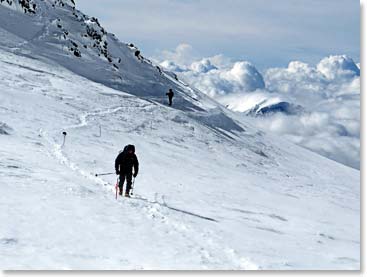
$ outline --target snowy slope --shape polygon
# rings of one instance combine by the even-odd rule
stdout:
[[[54,34],[59,28],[52,23],[57,17],[74,42],[79,44],[86,17],[78,25],[72,15],[84,16],[69,5],[52,7],[51,1],[33,1],[37,4],[36,15],[0,6],[0,71],[0,206],[0,268],[5,269],[358,269],[360,265],[360,184],[359,171],[338,164],[292,144],[280,138],[258,131],[247,122],[197,91],[186,86],[165,73],[161,75],[155,66],[145,60],[139,61],[134,55],[134,50],[106,33],[111,58],[122,61],[117,68],[98,54],[100,50],[81,48],[81,58],[62,45],[62,39],[55,39]],[[114,160],[119,150],[129,143],[136,145],[141,171],[135,183],[135,199],[114,199],[115,176],[95,177],[98,172],[112,172]],[[176,105],[169,109],[160,97],[171,86],[177,93]],[[62,131],[69,133],[63,146]]]
[[[135,56],[135,52],[139,50],[130,44],[121,43],[113,34],[107,33],[96,18],[87,16],[75,9],[71,3],[62,6],[63,0],[54,1],[50,0],[38,1],[32,0],[37,3],[36,14],[25,14],[21,11],[15,12],[4,2],[3,7],[0,11],[0,24],[4,38],[10,36],[10,43],[4,43],[12,46],[13,51],[18,54],[50,60],[67,68],[72,71],[89,79],[142,97],[147,95],[163,101],[163,97],[169,88],[173,88],[176,92],[176,100],[187,109],[201,109],[192,104],[192,100],[199,100],[197,94],[187,89],[155,65],[148,59],[142,57],[139,61]]]

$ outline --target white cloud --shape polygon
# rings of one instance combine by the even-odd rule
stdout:
[[[174,62],[175,61],[164,60],[166,61],[161,62],[160,65],[165,69],[169,71],[180,72],[187,71],[187,69],[182,67]]]
[[[181,77],[196,87],[212,97],[216,97],[226,95],[233,93],[251,92],[260,89],[264,89],[265,85],[263,77],[254,66],[247,62],[243,61],[234,63],[227,65],[227,61],[219,56],[216,56],[211,58],[207,58],[191,63],[190,66],[173,64],[164,61],[161,65],[168,70],[176,68],[180,68],[175,73],[181,73]]]
[[[200,60],[202,61],[195,62],[191,64],[191,68],[194,72],[199,73],[206,73],[212,70],[217,70],[218,68],[211,63],[210,59],[206,58],[204,59]]]
[[[195,57],[193,49],[191,45],[184,43],[182,43],[178,45],[174,51],[164,50],[161,54],[160,59],[161,59],[173,62],[177,64],[182,68],[189,66],[189,65],[194,61]]]
[[[330,80],[334,80],[338,78],[343,78],[341,79],[349,78],[353,78],[360,75],[360,70],[357,66],[352,59],[344,55],[340,56],[331,56],[322,60],[317,66],[317,70],[320,72]]]
[[[279,134],[285,135],[294,142],[327,157],[355,168],[360,168],[360,72],[353,60],[344,56],[331,56],[323,59],[315,67],[299,62],[291,62],[287,68],[275,68],[267,70],[264,76],[267,88],[272,91],[288,97],[305,107],[308,112],[295,116],[286,116],[281,114],[257,121],[258,125]]]
[[[297,144],[331,159],[355,168],[360,168],[360,143],[359,136],[355,136],[359,131],[359,122],[353,121],[343,125],[338,119],[326,113],[316,112],[311,112],[295,116],[287,116],[283,114],[275,114],[271,117],[255,118],[252,120],[257,126],[271,132],[281,135]],[[355,133],[350,133],[353,128]]]
[[[244,61],[236,62],[233,66],[229,71],[225,71],[221,73],[222,78],[227,80],[233,83],[237,83],[242,90],[243,91],[253,91],[257,89],[264,89],[265,85],[263,77],[251,63]]]
[[[194,59],[192,46],[184,45],[171,52],[166,52],[163,57],[167,58],[169,53],[175,64],[164,63],[166,68],[176,71],[185,81],[196,87],[234,111],[250,114],[264,114],[266,115],[253,117],[253,122],[260,128],[285,136],[290,140],[322,155],[355,168],[360,168],[360,70],[358,65],[351,59],[345,55],[325,57],[315,67],[299,61],[291,61],[287,68],[271,68],[264,71],[263,75],[250,63],[246,61],[239,61],[233,62],[221,55],[199,59]]]
[[[287,94],[302,94],[307,97],[312,96],[309,94],[322,93],[326,89],[327,83],[323,75],[314,68],[310,67],[308,64],[297,61],[294,61],[289,64],[288,68],[273,68],[266,70],[264,76],[267,86],[270,91],[276,91]]]

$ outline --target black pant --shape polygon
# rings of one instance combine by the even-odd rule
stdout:
[[[169,106],[172,106],[172,103],[173,97],[169,97]]]
[[[121,172],[120,175],[119,188],[121,195],[123,191],[123,186],[126,178],[127,187],[126,185],[126,194],[129,194],[132,186],[132,172],[126,172],[128,173]]]

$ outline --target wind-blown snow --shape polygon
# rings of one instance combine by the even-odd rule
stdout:
[[[294,145],[279,137],[263,133],[251,125],[248,119],[226,109],[200,92],[171,77],[172,73],[159,71],[147,60],[140,61],[134,55],[134,48],[121,43],[106,34],[108,57],[123,59],[117,70],[101,53],[101,49],[86,50],[79,46],[81,57],[63,46],[51,30],[54,16],[59,17],[65,31],[78,43],[85,26],[74,23],[83,17],[79,11],[77,20],[69,6],[52,8],[47,1],[34,1],[42,6],[41,13],[34,16],[0,6],[0,32],[6,38],[0,42],[0,127],[9,134],[0,135],[1,154],[0,167],[0,223],[0,267],[4,269],[358,269],[360,265],[360,182],[359,171],[349,168]],[[141,167],[140,173],[135,182],[135,199],[114,199],[115,176],[95,177],[95,173],[109,172],[119,151],[128,143],[135,143]],[[168,107],[160,97],[171,86],[177,93],[173,108]],[[27,28],[10,28],[24,23]],[[68,134],[63,142],[63,131]]]

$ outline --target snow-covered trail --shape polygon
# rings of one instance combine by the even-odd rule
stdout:
[[[172,234],[181,241],[185,241],[182,248],[190,248],[190,256],[195,257],[200,264],[205,264],[204,268],[222,268],[224,260],[228,268],[241,269],[256,269],[257,267],[246,259],[241,257],[237,257],[234,250],[214,242],[213,235],[209,233],[203,233],[202,231],[182,222],[182,219],[177,220],[177,217],[195,217],[193,218],[209,221],[217,221],[213,219],[184,210],[171,207],[166,203],[164,195],[155,194],[154,200],[150,200],[137,194],[134,199],[119,199],[116,214],[120,213],[119,208],[123,209],[127,217],[133,217],[136,222],[131,225],[133,226],[143,221],[145,226],[147,221],[153,221],[149,224],[161,234]],[[95,177],[91,174],[81,169],[72,162],[63,154],[62,150],[58,144],[54,144],[50,150],[54,152],[55,158],[62,164],[79,174],[83,177],[89,179],[93,182],[105,186],[108,184],[105,180]],[[122,243],[123,245],[135,248],[136,241],[142,238],[133,236],[127,232],[127,241]],[[106,193],[111,197],[107,201],[106,206],[111,206],[115,205],[112,192],[114,187],[109,185]],[[214,258],[223,248],[225,251],[219,260]],[[191,262],[185,266],[192,266],[196,263]],[[128,237],[134,237],[132,242],[128,241]],[[162,268],[152,265],[147,268]],[[87,121],[86,123],[78,127],[88,126]],[[125,259],[129,262],[129,254]],[[141,269],[148,269],[142,265]],[[162,263],[158,262],[157,265]]]
[[[88,220],[89,216],[93,222],[96,215],[90,215],[85,208],[78,208],[79,205],[87,206],[98,202],[97,212],[99,217],[103,215],[105,223],[109,221],[117,225],[114,229],[101,226],[101,230],[93,230],[93,242],[98,241],[98,237],[105,237],[105,229],[116,235],[122,233],[118,243],[114,244],[113,239],[109,246],[115,253],[108,252],[110,257],[87,254],[78,245],[85,247],[86,243],[83,233],[69,231],[67,240],[61,233],[56,235],[57,239],[76,241],[71,264],[61,262],[61,258],[52,262],[48,259],[43,260],[49,268],[59,267],[72,268],[82,260],[88,260],[82,268],[94,268],[97,259],[102,258],[104,268],[146,269],[151,268],[221,268],[226,265],[230,268],[254,268],[255,266],[242,257],[237,257],[234,250],[221,244],[215,243],[210,232],[204,232],[191,224],[182,222],[182,218],[189,218],[194,221],[212,221],[210,218],[185,210],[169,206],[164,200],[165,196],[155,193],[153,200],[140,196],[136,199],[114,201],[113,195],[113,187],[108,185],[111,181],[94,177],[89,170],[68,156],[68,151],[74,151],[72,146],[73,142],[68,139],[62,148],[61,131],[66,130],[72,137],[75,132],[81,132],[82,136],[88,133],[88,129],[95,127],[90,122],[95,122],[101,117],[108,117],[124,109],[134,109],[133,104],[123,107],[115,105],[104,109],[89,110],[86,108],[73,114],[70,109],[66,114],[68,124],[63,125],[60,119],[51,118],[59,124],[51,124],[45,128],[37,128],[38,124],[34,124],[33,136],[39,138],[37,144],[42,146],[40,152],[44,158],[37,157],[37,163],[41,168],[50,165],[52,169],[47,178],[54,177],[49,181],[44,180],[52,189],[41,186],[36,189],[32,187],[27,193],[35,195],[33,206],[40,200],[42,206],[48,211],[47,222],[53,218],[60,218],[60,211],[64,217],[55,220],[53,227],[57,230],[69,229],[64,224],[63,220],[69,211],[75,209],[77,214],[84,214],[78,216],[78,220]],[[186,262],[176,256],[177,264],[172,264],[171,258],[172,252],[178,256],[182,256],[182,249],[189,249],[189,254]],[[35,246],[39,255],[59,255],[43,248],[43,242],[38,242]],[[35,268],[42,267],[31,258],[21,263],[22,267]],[[21,236],[15,239],[10,237],[2,239],[6,245],[14,241],[17,246],[24,240]],[[76,202],[71,209],[65,209],[63,202],[70,204],[69,195],[77,196]],[[153,242],[158,240],[161,245],[156,250],[153,243],[151,252],[145,247]],[[144,257],[138,256],[134,257],[135,251],[144,246]],[[65,221],[72,226],[72,230],[81,224],[69,219]],[[26,217],[19,210],[11,220]],[[40,226],[48,226],[42,218],[34,222]],[[69,95],[64,95],[59,98],[68,101],[75,99]],[[58,96],[46,93],[45,98],[57,99]],[[36,180],[29,179],[37,188],[40,184]],[[218,250],[229,252],[218,257]],[[8,262],[14,258],[11,254],[4,262]],[[49,103],[42,103],[43,109],[49,105]],[[26,228],[28,234],[32,233],[31,228]],[[18,148],[25,152],[34,150]],[[162,248],[166,249],[167,254],[161,253]],[[142,226],[139,232],[134,226]],[[68,184],[68,180],[74,180],[73,184]],[[178,245],[171,244],[178,239]],[[128,224],[122,219],[129,218]],[[153,106],[150,102],[144,106]],[[121,220],[121,224],[117,224],[116,220]],[[113,159],[107,161],[112,165]],[[33,241],[29,234],[28,240]],[[96,248],[102,248],[97,243]],[[61,247],[60,252],[66,251]],[[49,192],[52,196],[46,196]],[[113,153],[118,152],[116,148]],[[85,237],[90,238],[90,234]]]
[[[81,169],[67,157],[63,150],[64,145],[60,145],[57,141],[53,140],[44,130],[40,130],[40,137],[44,138],[49,147],[50,154],[54,156],[56,160],[70,169],[76,172],[82,176],[102,185],[106,186],[110,186],[110,189],[114,189],[115,184],[110,184],[102,178],[95,176],[96,174],[92,172],[88,173],[85,169]],[[62,130],[70,131],[74,129],[82,128],[90,126],[89,117],[93,120],[97,120],[99,116],[107,116],[115,113],[123,109],[125,107],[112,107],[104,110],[94,111],[87,113],[79,114],[78,119],[79,123],[75,125],[69,126],[65,126]],[[166,203],[164,195],[161,196],[161,203],[157,199],[159,195],[155,194],[155,200],[150,200],[140,195],[136,195],[133,200],[139,200],[149,204],[156,204],[160,206],[174,211],[206,220],[212,221],[216,222],[217,220],[180,209],[175,208],[170,206]],[[59,129],[53,131],[55,133],[59,132]]]
[[[7,212],[0,214],[0,220],[6,227],[0,229],[0,267],[13,269],[297,269],[357,268],[359,264],[359,173],[292,145],[278,138],[265,135],[238,119],[244,131],[232,131],[233,121],[217,110],[194,112],[166,107],[148,96],[140,98],[114,90],[79,77],[61,68],[1,51],[0,91],[0,109],[1,121],[10,127],[9,136],[1,136],[0,182],[1,186],[0,207]],[[94,173],[113,171],[113,164],[119,150],[129,143],[135,144],[141,168],[135,187],[136,199],[114,199],[115,176],[95,177]],[[62,148],[64,130],[68,132],[66,143]]]
[[[218,238],[214,238],[214,233],[210,232],[203,232],[190,224],[184,224],[181,217],[192,217],[197,220],[201,220],[217,222],[216,219],[208,217],[185,210],[173,207],[166,203],[165,196],[155,193],[154,199],[149,199],[137,194],[131,199],[119,198],[117,202],[122,209],[127,210],[126,214],[134,214],[138,221],[143,221],[150,220],[156,229],[161,229],[162,234],[174,233],[184,241],[191,240],[186,246],[190,249],[190,256],[196,257],[198,262],[205,265],[204,268],[223,268],[223,263],[232,269],[257,269],[258,267],[246,258],[238,256],[235,250],[223,245]],[[82,169],[69,159],[63,150],[63,146],[53,139],[45,132],[41,131],[40,136],[45,139],[49,147],[50,154],[54,156],[57,161],[76,173],[90,181],[107,187],[107,193],[110,193],[111,201],[108,205],[113,205],[112,194],[115,186],[102,178],[95,177],[93,173],[89,173],[86,169]],[[91,126],[90,121],[96,121],[104,116],[110,116],[122,110],[127,107],[131,110],[141,108],[129,105],[124,107],[112,107],[96,111],[84,112],[78,115],[78,123],[70,126],[66,126],[60,129],[71,132],[78,129],[87,128]],[[215,258],[221,250],[223,254],[219,258]],[[53,133],[59,133],[59,129],[55,129]],[[185,265],[188,266],[193,266],[194,263]],[[124,245],[129,244],[125,241]],[[128,260],[128,256],[124,259]]]

